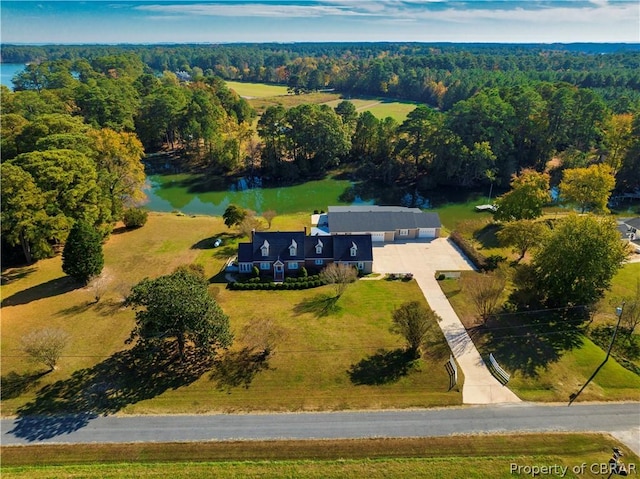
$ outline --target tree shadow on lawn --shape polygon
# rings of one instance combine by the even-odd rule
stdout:
[[[5,285],[17,280],[24,278],[36,271],[36,268],[33,266],[25,266],[21,267],[8,268],[3,269],[2,273],[0,277],[0,284]]]
[[[551,317],[548,313],[545,318],[533,318],[520,315],[505,316],[486,327],[479,327],[478,331],[483,330],[481,334],[486,353],[492,353],[500,365],[509,372],[520,372],[523,376],[534,378],[538,376],[540,368],[546,369],[549,364],[559,361],[566,351],[581,347],[583,343],[583,330],[575,317],[555,315]]]
[[[93,301],[85,301],[76,305],[61,309],[55,314],[58,316],[72,316],[77,314],[81,314],[92,308],[99,314],[102,316],[110,316],[125,306],[123,302],[111,299],[105,299],[107,300]]]
[[[211,367],[213,360],[209,357],[204,357],[194,348],[186,348],[184,360],[180,361],[176,344],[167,342],[153,349],[139,344],[129,350],[120,351],[93,367],[76,371],[70,378],[45,386],[38,391],[34,400],[19,408],[16,421],[10,433],[17,437],[31,441],[48,439],[64,434],[68,434],[85,426],[93,419],[99,416],[112,414],[131,404],[155,397],[170,389],[175,389],[192,383]]]
[[[38,386],[40,379],[51,371],[46,371],[35,373],[28,373],[20,374],[12,371],[0,377],[0,388],[2,392],[2,398],[3,400],[15,398],[32,389]]]
[[[312,313],[318,318],[328,316],[328,315],[338,313],[342,308],[337,303],[339,296],[332,296],[325,294],[319,294],[310,299],[306,299],[294,306],[294,312],[297,314],[308,313]]]
[[[71,277],[65,276],[66,277],[57,278],[23,290],[16,293],[2,300],[1,307],[21,305],[27,304],[33,301],[64,294],[83,286]]]
[[[409,350],[400,349],[396,349],[391,351],[380,350],[375,354],[364,359],[356,364],[352,365],[348,372],[351,382],[355,385],[381,385],[396,382],[402,377],[406,376],[415,365],[416,358],[413,352]]]
[[[223,244],[216,248],[225,254],[225,255],[234,254],[237,252],[237,247],[228,244],[231,240],[237,238],[237,236],[229,232],[225,232],[206,238],[202,239],[197,242],[191,246],[191,249],[215,249],[214,243],[216,239],[221,239]]]
[[[487,249],[492,248],[496,248],[501,247],[497,237],[497,233],[502,227],[502,225],[495,224],[489,223],[482,228],[474,232],[473,237],[483,246],[481,247]]]
[[[214,365],[215,367],[209,378],[215,380],[219,390],[226,390],[229,394],[232,388],[243,386],[247,390],[259,372],[270,369],[268,359],[270,354],[265,351],[258,351],[246,347],[241,350],[233,352],[229,351],[225,353],[223,357],[215,361]]]

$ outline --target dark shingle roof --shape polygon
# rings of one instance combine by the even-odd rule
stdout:
[[[309,236],[305,237],[305,257],[308,259],[328,259],[333,258],[333,240],[331,236],[325,236],[320,235],[316,236]],[[322,251],[320,254],[316,253],[316,245],[318,244],[318,240],[322,242]]]
[[[421,210],[418,208],[411,208],[399,206],[389,206],[367,205],[352,205],[348,206],[329,206],[328,209],[329,212],[408,212],[421,213]]]
[[[240,263],[253,262],[253,249],[251,243],[239,243],[238,248],[238,262]]]
[[[305,236],[305,232],[255,232],[251,243],[253,256],[254,260],[276,261],[279,257],[282,261],[293,260],[304,260]],[[289,248],[293,239],[297,245],[297,254],[291,257]],[[267,240],[269,247],[267,256],[262,256],[261,248]]]
[[[441,227],[441,223],[438,214],[433,212],[425,213],[417,209],[398,209],[392,210],[382,209],[367,211],[334,211],[330,208],[329,215],[329,228],[332,233],[357,232],[390,231],[394,231],[398,229],[433,228],[437,228]]]
[[[305,236],[303,232],[256,232],[253,237],[252,243],[239,243],[238,248],[238,262],[242,263],[258,261],[276,261],[279,257],[281,261],[312,259],[332,259],[338,261],[373,261],[372,243],[370,234],[358,235],[324,236]],[[289,254],[289,247],[293,238],[297,244],[297,255],[292,258]],[[264,258],[261,253],[261,248],[265,240],[269,243],[269,254]],[[318,254],[315,249],[319,239],[323,244],[322,253]],[[357,247],[357,253],[355,257],[350,254],[354,242]]]
[[[373,261],[372,243],[371,236],[367,234],[363,235],[343,235],[333,236],[334,261]],[[357,247],[357,253],[355,257],[351,256],[351,249],[354,243]]]

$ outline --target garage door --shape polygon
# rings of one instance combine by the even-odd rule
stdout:
[[[421,238],[434,238],[436,233],[436,232],[435,228],[420,228],[418,232],[418,237]]]
[[[372,232],[371,234],[372,242],[384,242],[385,238],[385,233],[383,232]]]

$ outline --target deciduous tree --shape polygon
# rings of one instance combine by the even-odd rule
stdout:
[[[473,304],[482,324],[486,324],[486,322],[498,309],[500,299],[504,290],[506,283],[506,278],[502,272],[498,271],[490,273],[474,273],[463,276],[461,280],[462,288],[471,299]]]
[[[609,165],[605,164],[596,164],[585,168],[566,169],[563,173],[563,178],[559,186],[561,199],[566,203],[575,204],[580,208],[580,212],[591,211],[598,213],[605,213],[609,211],[607,205],[611,192],[615,186],[615,179],[613,171]]]
[[[262,217],[267,221],[268,227],[270,230],[273,219],[277,216],[277,214],[275,210],[267,210],[262,213]]]
[[[357,270],[351,265],[339,263],[331,263],[324,268],[320,273],[320,279],[327,284],[332,284],[336,293],[335,297],[339,299],[350,283],[354,282],[358,276]]]
[[[101,192],[97,182],[97,173],[94,163],[82,153],[71,150],[57,150],[35,151],[28,153],[20,154],[11,162],[31,174],[34,181],[46,198],[45,210],[50,217],[59,217],[62,230],[54,232],[50,237],[64,240],[69,227],[73,220],[78,219],[94,224],[99,224],[109,217],[106,204],[101,200]]]
[[[42,363],[48,367],[50,371],[55,370],[59,359],[69,340],[69,336],[65,331],[55,328],[43,328],[31,332],[21,338],[21,348],[30,357],[32,361]]]
[[[538,221],[523,219],[504,224],[502,228],[497,234],[498,239],[501,245],[513,247],[513,250],[520,255],[516,262],[522,261],[527,251],[539,244],[546,233],[550,230],[545,224]]]
[[[253,231],[259,231],[264,230],[264,224],[260,219],[256,217],[254,212],[247,212],[247,213],[237,226],[239,231],[241,235],[246,236],[250,236]]]
[[[143,190],[146,178],[142,161],[144,151],[141,143],[134,133],[121,133],[106,128],[98,131],[94,130],[89,133],[93,141],[94,158],[98,173],[98,181],[109,200],[112,220],[116,220],[121,218],[124,207],[131,206],[142,201],[145,197]]]
[[[440,318],[429,308],[416,301],[412,301],[403,304],[392,313],[392,318],[393,322],[392,331],[400,334],[405,338],[408,343],[409,349],[417,357],[420,349],[432,328]]]
[[[620,239],[615,222],[612,218],[572,214],[560,222],[542,242],[540,248],[535,252],[532,264],[534,271],[536,287],[543,301],[549,306],[554,307],[590,305],[597,301],[610,286],[612,278],[621,266],[627,255],[627,247]]]
[[[49,256],[52,251],[47,241],[52,227],[51,220],[45,211],[46,197],[36,184],[32,176],[17,165],[10,163],[2,163],[0,167],[1,197],[1,228],[4,239],[11,245],[20,245],[27,263],[31,263],[34,259],[38,259]]]
[[[230,204],[225,210],[222,216],[224,220],[225,225],[229,228],[233,227],[232,226],[240,224],[247,215],[246,210],[234,204]]]
[[[605,161],[612,169],[614,175],[619,171],[622,166],[625,157],[633,142],[632,129],[633,116],[628,113],[624,114],[615,114],[610,116],[606,121],[604,125],[604,144],[606,148],[606,157]]]
[[[640,324],[640,277],[636,281],[636,286],[634,294],[625,298],[625,303],[622,310],[621,323],[629,338],[634,334],[635,330]]]
[[[218,348],[228,348],[232,342],[232,335],[229,328],[229,320],[208,290],[208,282],[201,275],[192,272],[187,268],[180,268],[173,273],[153,279],[145,279],[133,287],[125,303],[136,310],[136,325],[129,339],[150,343],[172,338],[176,340],[181,360],[188,342],[193,343],[202,354],[210,355]]]
[[[534,219],[542,215],[542,208],[551,199],[549,191],[549,175],[545,173],[540,173],[533,170],[524,170],[518,175],[514,175],[511,182],[511,190],[495,200],[497,209],[494,215],[495,220],[510,221],[524,219]]]

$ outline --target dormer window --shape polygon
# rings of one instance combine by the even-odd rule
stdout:
[[[263,257],[265,257],[269,255],[269,244],[267,240],[264,240],[264,242],[260,249],[261,249],[261,253]]]
[[[293,238],[289,247],[289,255],[292,256],[292,257],[297,255],[297,243]]]
[[[351,257],[353,257],[357,256],[357,246],[354,241],[353,243],[352,241],[352,245],[350,249],[350,253]]]
[[[321,240],[319,238],[318,241],[315,247],[316,254],[322,254],[323,246],[323,244]]]

